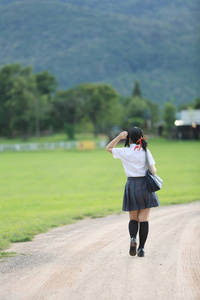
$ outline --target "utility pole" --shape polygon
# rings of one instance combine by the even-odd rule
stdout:
[[[39,105],[37,92],[36,89],[34,94],[35,110],[35,128],[36,138],[39,138],[40,136],[40,125],[39,110]]]

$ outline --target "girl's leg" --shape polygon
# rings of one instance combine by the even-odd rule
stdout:
[[[149,226],[148,221],[150,210],[150,208],[146,209],[143,209],[139,210],[139,213],[138,218],[140,223],[139,236],[140,241],[139,245],[139,249],[143,249],[148,235]],[[139,251],[138,255],[140,256],[144,256],[144,252]]]
[[[148,221],[150,210],[150,208],[146,208],[148,209],[140,209],[138,212],[138,221],[140,222],[144,222]]]
[[[131,239],[130,246],[129,254],[132,256],[134,256],[136,255],[136,251],[137,247],[136,237],[138,230],[138,211],[129,211],[129,215],[130,219],[129,224],[129,231]]]
[[[129,211],[129,219],[130,217],[129,225],[129,229],[130,237],[132,238],[136,238],[136,237],[138,230],[138,212],[140,211]]]
[[[129,211],[129,216],[130,220],[134,220],[138,221],[138,217],[139,211],[137,210],[135,211]]]

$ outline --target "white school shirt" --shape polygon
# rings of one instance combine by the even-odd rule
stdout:
[[[125,173],[127,177],[144,177],[147,169],[146,164],[145,156],[145,152],[143,148],[141,148],[138,152],[138,145],[134,144],[131,144],[130,147],[116,148],[112,148],[112,153],[114,158],[118,158],[122,161]],[[150,165],[155,164],[155,161],[150,151],[148,149],[148,157],[149,163]]]

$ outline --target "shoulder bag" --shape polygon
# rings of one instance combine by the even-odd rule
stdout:
[[[151,167],[148,160],[148,154],[146,149],[145,153],[146,165],[148,169],[147,170],[145,175],[147,184],[148,191],[150,192],[154,192],[160,190],[162,187],[163,181],[158,175],[154,174],[152,174]]]

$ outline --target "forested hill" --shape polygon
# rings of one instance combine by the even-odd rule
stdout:
[[[111,83],[121,94],[130,95],[132,91],[134,81],[138,78],[144,97],[154,101],[162,103],[174,98],[176,103],[189,102],[200,96],[200,58],[199,43],[200,22],[198,18],[200,12],[198,0],[170,0],[166,1],[156,0],[128,0],[124,1],[118,0],[67,0],[43,1],[21,0],[17,1],[7,0],[0,0],[0,66],[20,61],[24,65],[32,65],[36,72],[47,69],[58,78],[61,88],[65,89],[78,83],[87,82],[102,82]]]

